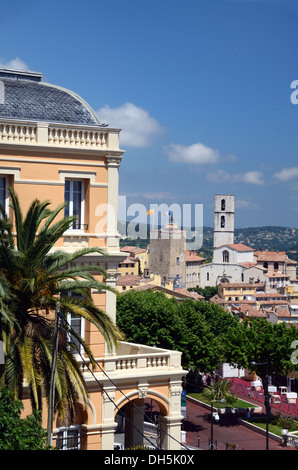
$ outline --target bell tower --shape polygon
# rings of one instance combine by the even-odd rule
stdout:
[[[214,240],[213,247],[216,248],[223,245],[230,244],[234,244],[234,195],[228,194],[220,195],[215,195],[214,227]]]

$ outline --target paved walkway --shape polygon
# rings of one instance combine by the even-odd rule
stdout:
[[[225,419],[221,419],[220,424],[213,424],[213,440],[217,442],[217,450],[226,450],[226,442],[236,444],[238,450],[266,450],[266,437],[249,429],[238,423],[234,416],[230,416]],[[198,437],[199,439],[199,447],[204,450],[208,449],[211,432],[210,411],[205,408],[187,400],[187,417],[184,421],[184,431],[186,431],[186,445],[198,447]],[[269,450],[297,450],[292,447],[282,447],[279,442],[269,438]]]

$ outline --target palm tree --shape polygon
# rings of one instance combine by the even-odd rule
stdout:
[[[100,292],[108,289],[105,283],[97,280],[94,275],[100,275],[104,280],[107,273],[98,266],[92,265],[73,265],[74,261],[92,252],[104,254],[102,250],[95,248],[82,249],[70,254],[53,248],[55,244],[63,234],[74,222],[74,217],[57,218],[66,204],[62,204],[52,211],[49,207],[50,201],[33,200],[24,218],[21,210],[19,199],[10,187],[11,204],[15,221],[15,230],[2,209],[2,216],[0,220],[0,338],[3,342],[6,357],[5,364],[0,371],[0,377],[2,384],[12,391],[16,399],[22,397],[24,381],[29,389],[32,409],[42,409],[42,397],[49,397],[53,344],[54,313],[59,301],[60,307],[59,341],[55,387],[56,407],[61,419],[65,421],[74,417],[76,404],[79,399],[85,405],[87,400],[87,391],[83,376],[73,353],[73,339],[79,342],[94,367],[95,360],[89,347],[76,331],[67,322],[67,313],[83,318],[92,323],[98,328],[104,337],[109,350],[123,337],[119,330],[107,314],[94,305],[90,292],[92,288]]]
[[[204,391],[204,395],[210,399],[216,401],[225,401],[228,403],[232,403],[236,400],[234,396],[231,392],[231,388],[232,384],[230,380],[219,380],[219,379],[214,381],[213,385],[207,387]]]

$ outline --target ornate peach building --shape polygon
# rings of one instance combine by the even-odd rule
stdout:
[[[107,284],[116,288],[116,275],[118,266],[127,255],[120,252],[117,225],[117,213],[119,166],[124,152],[119,147],[119,129],[111,128],[100,122],[96,114],[83,99],[71,91],[43,82],[41,73],[0,69],[0,201],[10,213],[7,186],[12,185],[20,198],[24,212],[34,198],[51,201],[54,207],[67,200],[69,213],[77,215],[78,223],[65,232],[56,248],[71,251],[84,247],[99,247],[106,250],[107,256],[93,254],[83,257],[80,262],[101,264],[108,273]],[[76,421],[67,427],[55,417],[53,445],[57,438],[66,437],[65,443],[80,449],[110,450],[114,448],[114,435],[116,427],[116,415],[119,410],[124,411],[126,416],[125,445],[131,446],[142,442],[144,419],[143,407],[145,398],[153,400],[160,410],[161,447],[165,449],[180,449],[181,435],[181,380],[185,372],[181,368],[181,353],[124,342],[112,353],[108,353],[102,335],[90,325],[82,321],[78,326],[91,347],[99,365],[94,374],[89,371],[88,366],[79,355],[77,359],[82,364],[89,393],[89,407],[85,410],[79,406]],[[93,293],[94,302],[103,308],[116,321],[116,296],[108,291],[104,294]],[[25,413],[30,413],[29,400],[24,397]],[[46,428],[47,412],[45,408],[43,424]]]

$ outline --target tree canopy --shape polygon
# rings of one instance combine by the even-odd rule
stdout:
[[[239,323],[233,328],[222,339],[222,343],[225,357],[227,362],[234,363],[239,367],[243,367],[256,372],[260,377],[264,377],[267,371],[269,375],[276,373],[287,375],[287,373],[296,369],[296,365],[292,358],[293,350],[292,345],[298,338],[297,328],[294,326],[289,327],[284,323],[279,323],[273,324],[264,318],[253,318]],[[252,362],[262,365],[251,365]],[[264,365],[268,363],[268,369]]]
[[[24,419],[21,418],[21,412],[23,409],[23,404],[21,400],[15,399],[12,393],[7,389],[0,387],[0,451],[5,450],[48,450],[46,432],[42,427],[40,423],[40,412],[36,411],[31,415]]]
[[[148,290],[142,292],[130,291],[119,296],[117,300],[117,325],[124,333],[127,341],[159,347],[182,352],[182,366],[188,369],[199,369],[203,371],[211,371],[217,366],[222,358],[220,343],[217,336],[224,333],[234,319],[217,305],[199,301],[188,300],[180,301],[173,297],[168,297],[162,292],[155,292]]]
[[[282,323],[278,324],[272,324],[264,318],[254,318],[241,321],[218,305],[209,302],[189,300],[179,301],[174,298],[168,298],[163,292],[143,291],[130,291],[117,297],[117,324],[123,331],[128,341],[182,351],[182,364],[185,369],[206,372],[213,372],[221,362],[225,362],[255,371],[260,377],[264,377],[266,370],[263,365],[252,367],[251,362],[262,364],[268,362],[268,374],[277,373],[286,374],[296,368],[297,361],[293,361],[293,342],[298,340],[297,327],[290,327]]]

